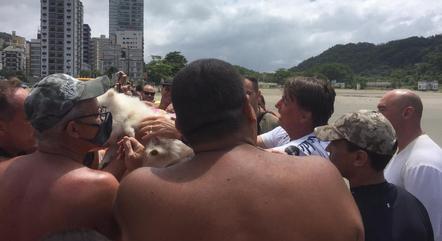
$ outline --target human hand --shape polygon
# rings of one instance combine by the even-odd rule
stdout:
[[[154,116],[152,117],[148,117],[143,120],[140,124],[136,134],[137,139],[141,140],[145,143],[152,138],[156,137],[160,137],[172,139],[181,139],[181,133],[177,130],[175,126],[175,122],[171,119],[165,116]]]
[[[145,159],[147,159],[147,155],[144,150],[144,146],[134,138],[125,136],[125,137],[118,142],[119,148],[118,153],[119,159],[123,159],[126,167],[127,171],[130,172],[142,166]]]

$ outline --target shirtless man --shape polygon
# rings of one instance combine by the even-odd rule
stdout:
[[[10,80],[0,80],[0,161],[6,160],[20,155],[29,154],[35,151],[36,146],[34,136],[34,130],[30,124],[26,119],[24,109],[24,102],[29,92],[29,89],[23,87],[21,82],[17,79],[12,79]]]
[[[104,93],[107,89],[109,80],[105,77],[86,82],[82,82],[67,75],[61,74],[54,74],[45,78],[35,85],[25,102],[25,112],[35,130],[38,144],[37,151],[32,154],[19,157],[0,163],[0,228],[1,240],[16,241],[31,241],[40,240],[51,233],[58,232],[68,229],[74,229],[83,228],[94,229],[113,239],[117,234],[118,230],[112,216],[112,205],[118,185],[116,178],[109,173],[90,169],[82,165],[83,159],[87,152],[101,147],[110,135],[112,121],[110,113],[100,112],[95,97]]]
[[[185,139],[194,149],[196,156],[191,160],[164,169],[140,168],[131,173],[123,179],[118,192],[115,207],[116,215],[123,233],[123,240],[137,241],[146,240],[170,240],[191,241],[204,240],[319,240],[338,241],[363,240],[363,228],[360,215],[350,194],[338,172],[330,162],[320,157],[295,157],[267,152],[256,147],[256,117],[243,89],[242,79],[233,66],[223,61],[212,59],[206,59],[193,62],[180,71],[174,79],[172,97],[177,116],[176,125]],[[125,151],[133,152],[130,144]]]

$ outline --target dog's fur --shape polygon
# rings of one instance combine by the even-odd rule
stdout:
[[[144,103],[137,98],[118,93],[115,90],[111,89],[104,94],[98,97],[98,101],[100,106],[106,107],[107,111],[112,112],[113,121],[112,128],[113,128],[111,136],[108,141],[108,145],[110,145],[108,152],[116,152],[116,142],[123,136],[135,137],[135,131],[140,123],[144,118],[152,116],[167,115],[166,113],[149,106]],[[153,138],[147,143],[142,143],[145,147],[145,151],[146,157],[143,161],[144,166],[157,167],[166,167],[174,164],[180,161],[190,159],[194,154],[192,149],[179,140],[162,138]],[[104,160],[103,162],[105,163],[110,160]]]

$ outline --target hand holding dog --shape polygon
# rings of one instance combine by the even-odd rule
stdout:
[[[175,126],[175,122],[171,119],[165,116],[154,116],[152,117],[148,117],[143,120],[140,124],[138,130],[136,134],[137,139],[142,140],[144,144],[146,142],[152,138],[157,137],[161,137],[171,139],[181,139],[181,133],[177,130]]]

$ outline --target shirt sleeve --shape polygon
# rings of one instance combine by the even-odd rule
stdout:
[[[414,195],[418,199],[422,202],[426,209],[429,215],[432,224],[434,235],[434,241],[442,241],[441,233],[442,231],[442,171],[436,167],[431,166],[427,165],[420,165],[418,166],[410,167],[405,171],[404,176],[404,185],[405,189]]]
[[[273,148],[277,146],[278,146],[278,134],[282,128],[280,127],[278,127],[270,131],[260,135],[260,137],[262,140],[265,147],[266,148]]]

